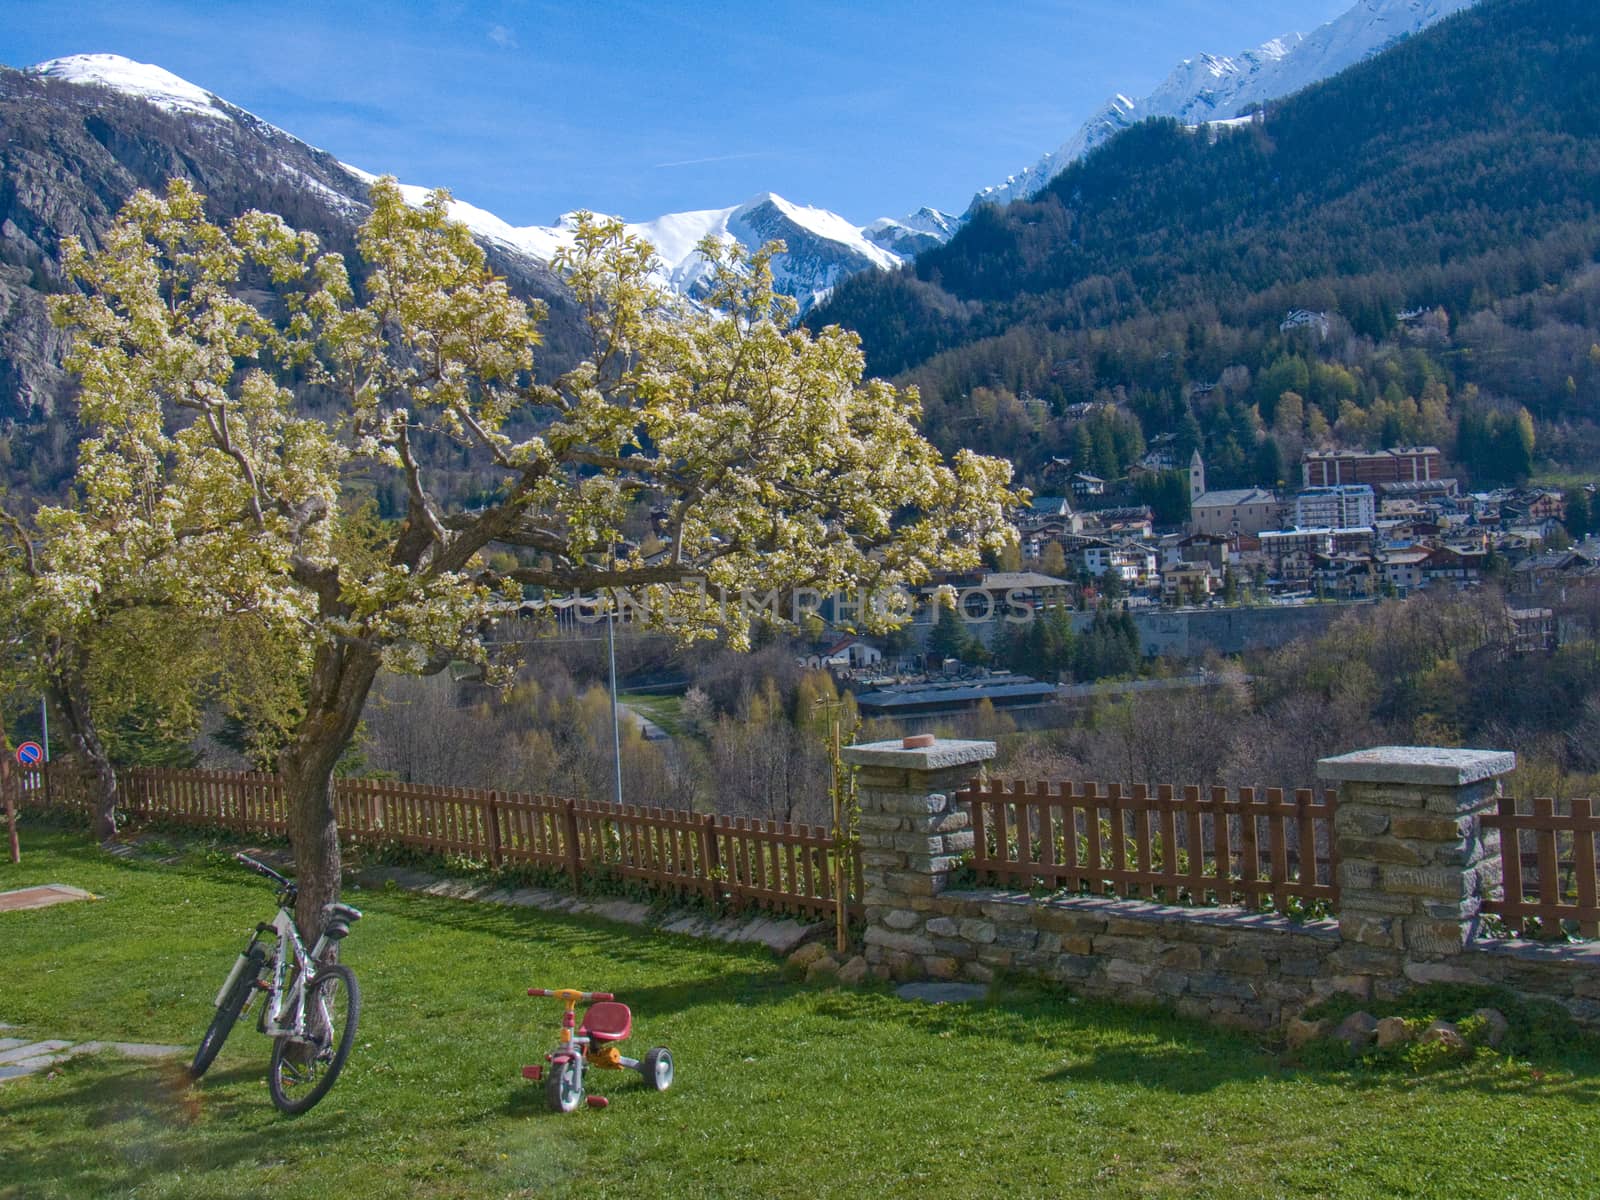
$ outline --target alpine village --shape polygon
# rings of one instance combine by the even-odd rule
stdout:
[[[224,6],[19,0],[0,65],[0,634],[0,1197],[1398,1197],[1501,1200],[1600,1197],[1600,6],[1592,0],[1174,0],[969,7],[407,4]],[[856,224],[877,196],[951,181],[972,201]],[[982,146],[1061,144],[998,184],[964,177]],[[579,197],[553,224],[516,224],[550,196]],[[870,162],[891,113],[907,155]],[[1252,50],[1214,42],[1282,25]]]

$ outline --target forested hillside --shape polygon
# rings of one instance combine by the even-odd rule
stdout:
[[[1179,461],[1203,444],[1214,485],[1275,482],[1304,445],[1437,442],[1483,482],[1526,475],[1534,450],[1572,464],[1600,463],[1600,268],[1600,7],[1587,0],[1489,0],[1345,73],[1271,106],[1253,123],[1193,130],[1163,119],[1132,128],[1065,172],[1034,200],[979,211],[960,235],[903,271],[853,277],[809,321],[844,324],[862,333],[872,370],[920,383],[936,440],[1011,454],[1037,487],[1052,456],[1068,456],[1104,475],[1157,437],[1172,443]],[[1122,451],[1082,430],[1083,405],[1099,403],[1102,424],[1137,420],[1139,437],[1121,437]]]
[[[355,230],[368,211],[365,187],[331,156],[230,105],[211,117],[170,110],[109,88],[80,86],[0,67],[0,468],[13,492],[55,493],[71,471],[77,432],[73,382],[62,366],[66,335],[51,325],[46,298],[67,288],[61,265],[61,241],[70,236],[95,249],[121,206],[138,187],[162,192],[171,178],[186,179],[207,196],[209,216],[223,222],[251,208],[277,213],[295,227],[316,232],[325,247],[346,253],[358,278],[364,271],[355,244]],[[519,295],[542,298],[551,306],[539,365],[551,376],[571,364],[579,345],[578,315],[564,288],[545,266],[491,245],[491,264]]]

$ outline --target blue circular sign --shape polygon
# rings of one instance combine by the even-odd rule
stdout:
[[[16,748],[15,754],[19,763],[25,766],[37,765],[44,760],[44,750],[37,742],[25,741]]]

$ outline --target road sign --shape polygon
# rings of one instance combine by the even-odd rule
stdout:
[[[44,751],[38,742],[27,741],[20,744],[16,749],[15,753],[17,761],[24,766],[34,766],[42,762],[44,758]]]

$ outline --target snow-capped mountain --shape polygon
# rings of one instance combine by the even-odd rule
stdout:
[[[1005,203],[1033,195],[1069,164],[1126,127],[1151,116],[1173,116],[1191,125],[1229,120],[1248,107],[1281,97],[1333,74],[1467,6],[1475,0],[1359,0],[1349,11],[1308,35],[1290,34],[1233,56],[1202,55],[1181,63],[1153,93],[1141,100],[1115,95],[1061,146],[1003,184],[981,190],[972,202]],[[654,244],[660,261],[657,277],[663,287],[694,297],[704,285],[705,265],[694,248],[705,235],[754,247],[774,238],[785,241],[788,252],[774,263],[776,283],[807,311],[848,275],[871,268],[893,268],[950,239],[964,219],[927,207],[902,218],[881,218],[861,227],[826,209],[795,204],[769,191],[732,207],[670,214],[628,224],[628,229]],[[41,80],[102,87],[150,104],[172,117],[233,126],[279,145],[293,144],[300,150],[282,155],[281,173],[329,204],[357,214],[372,173],[338,162],[222,98],[162,68],[110,54],[85,54],[50,60],[24,72]],[[516,226],[466,200],[455,200],[450,212],[502,255],[525,258],[542,268],[572,236],[571,213],[551,225]],[[430,188],[403,183],[408,200],[420,204]]]
[[[690,296],[700,294],[707,266],[695,247],[707,235],[753,248],[773,239],[783,239],[788,251],[773,264],[778,289],[797,298],[803,312],[824,297],[843,277],[868,268],[890,268],[947,239],[957,225],[956,218],[928,207],[902,219],[883,218],[862,229],[827,209],[794,204],[769,191],[730,208],[676,213],[626,225],[629,231],[652,242],[661,261],[656,276],[663,287]],[[39,78],[105,87],[145,101],[169,113],[217,120],[260,121],[236,106],[162,68],[110,54],[86,54],[40,62],[26,72]],[[547,264],[559,248],[571,242],[574,216],[566,214],[553,226],[516,226],[469,202],[453,200],[451,214],[484,240]],[[377,176],[348,164],[339,164],[358,184],[367,185]],[[420,204],[431,189],[406,183],[402,190],[410,202]],[[323,182],[307,177],[308,186],[327,188]]]
[[[155,65],[136,62],[118,55],[101,53],[76,55],[45,61],[27,69],[26,73],[42,78],[107,87],[145,100],[166,111],[226,120],[232,107],[218,97]]]
[[[663,288],[692,297],[702,294],[709,268],[696,248],[706,236],[754,248],[772,240],[783,240],[788,251],[773,262],[777,290],[796,298],[804,312],[824,297],[843,277],[864,269],[895,267],[924,247],[915,240],[925,237],[931,245],[935,235],[921,228],[954,230],[955,219],[931,209],[900,221],[884,218],[863,230],[832,211],[794,204],[769,191],[733,207],[668,214],[648,221],[624,223],[628,232],[652,243],[659,263],[654,277]],[[552,226],[514,226],[481,208],[453,199],[449,213],[483,239],[547,263],[560,248],[572,244],[576,213],[565,214]],[[421,186],[401,184],[403,194],[413,204],[421,204],[429,190]],[[345,168],[366,184],[376,177],[348,164]]]
[[[1120,131],[1152,116],[1172,117],[1190,125],[1230,120],[1251,106],[1280,98],[1327,78],[1450,15],[1469,7],[1476,0],[1360,0],[1348,11],[1309,34],[1289,34],[1229,57],[1206,54],[1181,62],[1155,91],[1140,101],[1121,94],[1112,97],[1059,148],[1003,183],[979,190],[972,202],[1002,204],[1034,195],[1067,166]]]

